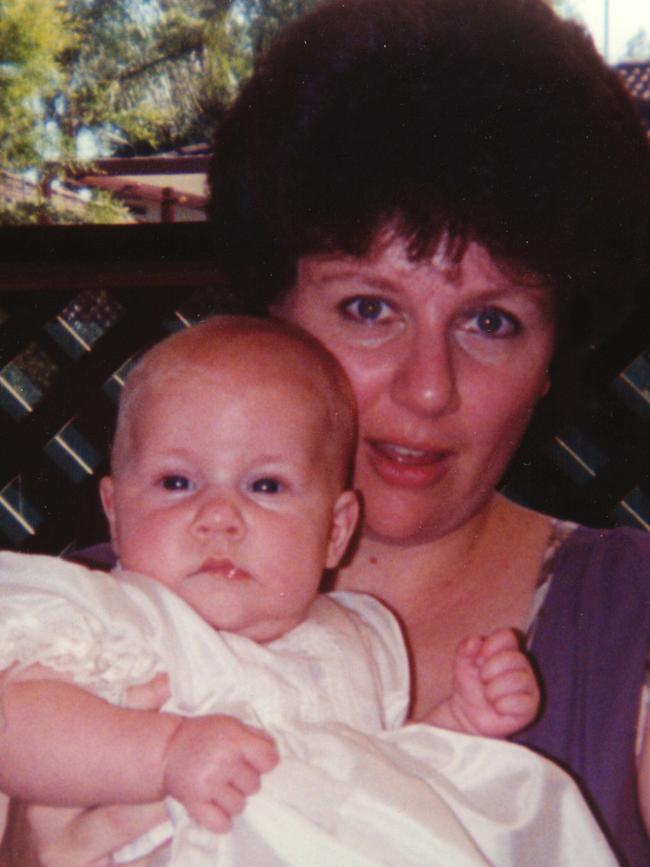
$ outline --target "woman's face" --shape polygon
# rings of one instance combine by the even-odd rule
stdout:
[[[503,275],[482,246],[472,243],[457,268],[438,256],[417,262],[409,260],[403,240],[392,236],[363,258],[340,256],[309,256],[300,260],[296,285],[276,312],[308,329],[331,349],[348,372],[358,400],[360,434],[355,483],[363,495],[365,532],[371,538],[399,544],[416,544],[431,541],[456,529],[481,509],[489,500],[523,434],[537,401],[548,390],[548,370],[554,343],[553,297],[548,287],[517,282]]]

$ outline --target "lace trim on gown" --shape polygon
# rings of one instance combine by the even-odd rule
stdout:
[[[36,613],[28,613],[24,606],[3,607],[0,641],[0,714],[2,710],[2,691],[7,681],[37,662],[55,671],[69,675],[76,684],[113,703],[120,704],[124,701],[128,686],[148,682],[160,669],[157,658],[145,642],[120,629],[119,624],[108,627],[92,614],[73,610],[65,601],[43,600]]]

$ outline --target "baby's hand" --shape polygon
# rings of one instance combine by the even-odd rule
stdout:
[[[526,656],[519,648],[517,637],[512,629],[499,629],[486,638],[471,637],[462,642],[457,651],[454,669],[454,690],[450,700],[451,712],[461,723],[463,730],[491,737],[506,737],[524,728],[533,721],[539,709],[540,693],[536,677]]]
[[[231,827],[231,818],[243,811],[247,796],[259,791],[261,774],[269,771],[277,764],[278,754],[272,739],[262,731],[248,726],[233,717],[222,715],[183,718],[167,749],[163,781],[165,792],[183,803],[191,817],[200,824],[217,833],[228,832]]]

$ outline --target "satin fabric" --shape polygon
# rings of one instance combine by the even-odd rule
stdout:
[[[262,647],[242,637],[213,630],[184,603],[152,579],[125,573],[112,577],[49,557],[0,554],[0,667],[38,661],[73,673],[77,682],[113,701],[122,702],[127,686],[145,682],[158,670],[170,673],[172,697],[164,709],[190,714],[224,712],[265,728],[276,738],[281,760],[235,822],[232,833],[216,836],[192,822],[180,804],[168,803],[172,826],[120,853],[124,862],[169,833],[172,841],[150,864],[183,867],[230,867],[259,864],[269,867],[399,867],[482,867],[538,867],[541,863],[562,867],[612,867],[616,862],[572,781],[556,767],[518,746],[419,725],[403,725],[408,699],[407,659],[396,622],[381,604],[362,594],[342,593],[316,599],[307,621],[279,640]]]

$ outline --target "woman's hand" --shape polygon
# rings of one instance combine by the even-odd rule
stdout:
[[[7,830],[0,855],[2,867],[105,867],[112,864],[112,853],[166,819],[167,815],[163,804],[105,807],[84,811],[73,809],[53,808],[12,803]],[[148,858],[131,863],[130,867],[145,867]]]
[[[85,810],[56,808],[12,803],[0,853],[0,867],[105,867],[112,864],[112,853],[165,820],[167,815],[163,804],[112,806]],[[148,684],[130,689],[127,698],[128,706],[140,709],[159,709],[169,697],[168,679],[166,675],[158,675]],[[144,867],[151,855],[130,865],[130,867]]]

